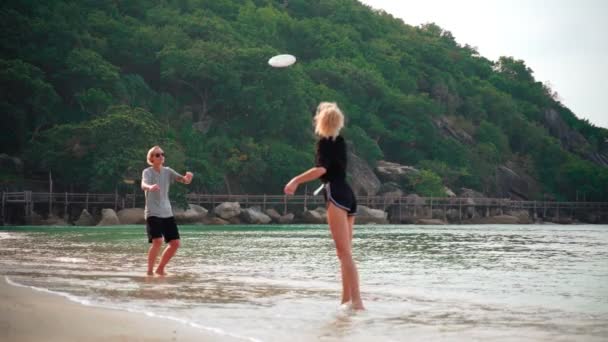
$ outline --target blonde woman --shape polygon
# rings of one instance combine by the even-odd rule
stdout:
[[[327,206],[327,219],[341,266],[342,284],[342,304],[351,303],[354,310],[364,310],[360,294],[358,272],[352,256],[352,244],[353,228],[357,207],[356,198],[351,188],[346,181],[347,154],[345,141],[339,134],[344,125],[344,116],[336,103],[322,102],[318,107],[314,118],[315,124],[315,132],[319,137],[316,147],[315,167],[293,178],[284,188],[284,192],[289,195],[293,195],[299,185],[319,178],[324,184],[324,195]]]
[[[154,146],[147,152],[147,163],[152,166],[145,169],[142,174],[141,188],[145,193],[145,210],[144,214],[146,221],[146,229],[148,237],[148,241],[151,245],[148,252],[148,264],[147,275],[154,275],[153,270],[158,254],[162,246],[163,237],[168,246],[163,251],[160,262],[155,272],[158,275],[165,276],[165,268],[170,259],[174,256],[180,245],[180,238],[179,233],[174,217],[168,196],[170,184],[176,181],[186,184],[190,184],[192,180],[193,174],[187,171],[184,177],[169,167],[164,166],[165,158],[164,151],[158,146]]]

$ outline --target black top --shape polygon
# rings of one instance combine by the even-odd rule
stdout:
[[[321,138],[317,143],[316,150],[315,165],[318,167],[323,167],[326,169],[326,173],[320,177],[320,178],[323,183],[342,180],[345,180],[346,176],[347,158],[346,145],[344,140],[340,135],[334,139],[330,138]]]

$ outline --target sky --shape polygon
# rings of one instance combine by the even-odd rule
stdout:
[[[358,0],[376,9],[382,9],[410,25],[417,25],[432,22],[452,33],[458,43],[475,47],[482,56],[495,61],[502,55],[524,60],[527,66],[533,70],[536,80],[547,84],[558,93],[560,101],[580,118],[588,119],[593,125],[608,128],[608,1],[603,0],[418,0]]]

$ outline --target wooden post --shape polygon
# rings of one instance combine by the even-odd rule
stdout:
[[[64,219],[67,221],[69,217],[68,212],[68,194],[69,193],[65,192],[65,196],[64,211]]]
[[[304,197],[304,210],[307,210],[307,193],[305,190]]]
[[[4,225],[5,219],[5,209],[6,193],[4,192],[2,192],[2,205],[0,214],[1,216],[1,224]]]
[[[462,223],[462,198],[458,198],[459,208],[459,223]]]
[[[283,215],[286,215],[287,213],[287,195],[284,195],[284,206]]]
[[[556,217],[559,222],[559,202],[556,202]]]
[[[53,195],[53,187],[52,174],[50,170],[49,171],[49,217],[52,213],[52,209]]]
[[[116,189],[115,187],[115,200],[114,211],[117,211],[118,201],[117,187]]]
[[[433,216],[433,199],[431,195],[430,200],[430,217],[432,220]]]
[[[402,203],[402,199],[401,201],[402,197],[400,195],[398,200],[399,206],[399,223],[403,222],[402,221],[402,207],[401,209]]]
[[[263,204],[262,208],[263,206],[263,210],[265,213],[266,209],[266,194],[264,194],[263,197]]]
[[[32,192],[30,191],[26,191],[24,192],[25,198],[25,210],[26,222],[27,224],[31,224],[32,218],[32,214],[33,210],[31,205],[32,197]]]

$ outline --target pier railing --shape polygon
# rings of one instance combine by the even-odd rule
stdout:
[[[374,209],[386,210],[390,207],[397,205],[400,211],[407,208],[447,209],[477,208],[482,207],[487,209],[498,208],[505,210],[534,210],[534,212],[545,212],[549,210],[570,211],[588,210],[608,214],[608,202],[525,201],[521,201],[501,198],[436,197],[429,197],[407,196],[399,197],[388,195],[384,196],[357,196],[358,203]],[[24,206],[26,217],[32,214],[34,207],[48,206],[48,213],[61,207],[63,214],[68,213],[71,207],[75,206],[88,209],[91,207],[120,209],[144,206],[145,199],[142,193],[125,194],[113,193],[73,193],[69,192],[57,193],[22,191],[24,192],[1,192],[1,214],[4,219],[7,206]],[[289,196],[281,195],[217,194],[204,194],[190,193],[185,196],[188,203],[200,205],[210,209],[223,202],[239,202],[242,207],[259,207],[263,210],[271,208],[283,213],[294,210],[313,209],[324,204],[323,196],[313,196],[309,194]]]

